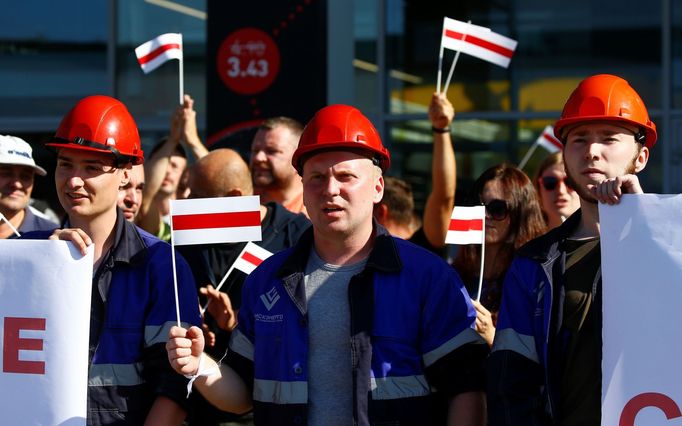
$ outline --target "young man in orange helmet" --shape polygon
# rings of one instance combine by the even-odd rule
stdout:
[[[122,424],[180,425],[185,417],[186,380],[172,371],[164,347],[169,328],[176,322],[170,246],[126,221],[123,213],[117,206],[119,188],[128,183],[132,166],[144,162],[136,124],[124,105],[117,100],[106,96],[91,96],[83,99],[63,118],[54,138],[46,144],[57,151],[55,180],[59,200],[67,215],[66,228],[55,231],[49,238],[70,240],[85,254],[86,247],[94,243],[94,272],[92,284],[87,421],[89,425]],[[189,268],[182,258],[177,257],[178,290],[180,294],[180,319],[186,324],[200,325],[194,282]],[[45,233],[27,233],[26,238],[48,238]]]
[[[623,193],[643,193],[636,174],[644,169],[657,136],[655,124],[650,120],[646,107],[634,89],[622,78],[611,75],[595,75],[583,80],[568,99],[560,119],[555,126],[555,134],[564,144],[563,153],[567,178],[580,197],[581,208],[557,228],[529,243],[520,250],[505,279],[497,331],[489,363],[489,419],[491,425],[559,424],[564,425],[597,425],[601,423],[601,282],[598,203],[618,204]]]
[[[228,411],[243,411],[253,407],[256,425],[430,424],[434,419],[432,387],[449,399],[449,424],[478,425],[485,424],[482,363],[488,351],[485,345],[474,329],[475,311],[455,271],[434,254],[390,235],[373,220],[373,208],[383,197],[383,172],[389,167],[390,157],[372,124],[357,109],[343,105],[332,105],[321,109],[307,125],[291,161],[303,178],[305,205],[313,225],[292,248],[269,257],[248,277],[243,290],[243,302],[224,363],[216,374],[202,376],[204,369],[216,366],[202,351],[205,346],[200,328],[173,328],[167,347],[171,363],[178,373],[199,375],[193,385],[213,403]]]

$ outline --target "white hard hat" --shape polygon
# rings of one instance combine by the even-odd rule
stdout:
[[[32,148],[27,142],[20,138],[8,135],[0,135],[0,164],[17,165],[27,166],[33,168],[38,175],[45,176],[46,174],[46,170],[36,164],[32,156]]]

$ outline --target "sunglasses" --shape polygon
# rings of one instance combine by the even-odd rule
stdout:
[[[509,209],[506,201],[498,199],[494,199],[485,204],[484,205],[487,213],[492,219],[496,221],[500,221],[506,219],[509,213]]]
[[[552,191],[556,189],[561,181],[562,181],[568,190],[573,190],[573,188],[565,177],[560,179],[554,176],[545,176],[540,178],[540,182],[543,188],[548,191]]]

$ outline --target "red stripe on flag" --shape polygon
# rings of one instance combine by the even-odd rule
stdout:
[[[481,47],[499,54],[508,58],[512,58],[514,51],[499,45],[495,44],[483,39],[474,36],[470,34],[465,34],[457,32],[452,30],[446,29],[445,32],[445,36],[451,38],[475,45]]]
[[[165,52],[169,50],[177,49],[181,49],[180,45],[176,43],[171,44],[162,45],[152,51],[146,55],[137,59],[140,65],[143,65],[151,61]]]
[[[175,215],[172,217],[173,231],[185,230],[215,228],[224,228],[254,226],[260,226],[260,211],[248,211],[246,212],[235,212],[213,213],[186,215]]]
[[[478,231],[482,231],[483,227],[483,219],[451,219],[451,221],[448,230],[453,231],[471,231],[469,230]]]
[[[557,139],[546,133],[543,133],[543,138],[551,144],[558,148],[559,150],[563,149],[563,144]]]
[[[264,260],[248,252],[244,252],[242,256],[242,259],[256,266],[260,265],[263,261]]]

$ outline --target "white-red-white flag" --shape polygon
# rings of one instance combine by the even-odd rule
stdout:
[[[467,244],[483,244],[485,236],[484,230],[485,210],[485,206],[479,206],[467,207],[455,206],[452,213],[449,227],[446,236],[446,244],[456,244],[460,245]]]
[[[536,144],[544,148],[551,153],[559,152],[563,149],[563,145],[554,135],[554,129],[552,125],[547,125],[544,129],[542,133],[536,141]]]
[[[174,245],[209,244],[232,242],[261,241],[260,201],[258,196],[244,196],[242,197],[230,197],[171,200],[171,219],[172,241]]]
[[[517,45],[517,41],[493,32],[490,29],[445,17],[444,19],[442,39],[442,46],[448,49],[462,52],[479,58],[503,67],[507,68]]]
[[[273,254],[267,250],[251,242],[248,242],[238,257],[234,264],[234,268],[239,270],[247,274],[249,274],[262,262]]]
[[[182,33],[165,33],[139,46],[134,50],[138,61],[144,73],[146,74],[154,70],[167,61],[173,59],[183,60]]]

